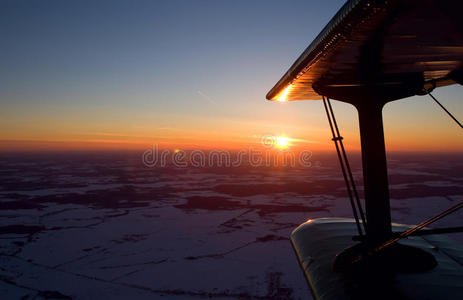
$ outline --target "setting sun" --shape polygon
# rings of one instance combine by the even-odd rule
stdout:
[[[289,147],[290,145],[290,143],[289,143],[291,139],[283,136],[276,136],[272,139],[274,139],[274,146],[277,148],[281,149],[285,149]]]

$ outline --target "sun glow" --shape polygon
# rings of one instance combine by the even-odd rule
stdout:
[[[277,101],[283,102],[287,101],[287,97],[292,87],[291,83],[290,85],[289,85],[284,89],[279,97],[278,97]]]
[[[287,137],[281,136],[276,136],[273,138],[274,142],[274,147],[275,147],[282,150],[288,148],[290,145],[290,141],[291,139]]]

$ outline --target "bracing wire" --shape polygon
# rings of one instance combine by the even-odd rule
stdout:
[[[361,219],[365,228],[366,220],[356,187],[355,183],[347,156],[342,140],[341,139],[340,144],[340,145],[342,152],[344,160],[344,161],[351,184],[354,195]],[[327,101],[329,109],[333,119],[333,123],[334,123],[337,136],[340,137],[340,133],[338,127],[331,104],[330,100],[331,99],[327,98]]]
[[[455,212],[463,207],[463,202],[461,202],[446,210],[435,216],[426,220],[419,224],[403,232],[397,237],[390,240],[375,248],[375,251],[379,251],[393,244],[402,239],[414,234],[414,233],[423,228],[433,223],[454,212]]]
[[[353,178],[350,166],[348,162],[347,156],[342,142],[343,138],[340,134],[334,114],[333,110],[329,101],[329,99],[323,96],[323,103],[330,127],[333,138],[332,139],[335,144],[336,149],[342,172],[346,186],[353,213],[355,219],[358,232],[361,237],[363,236],[363,232],[362,228],[360,224],[359,214],[357,210],[359,210],[361,216],[363,228],[366,232],[366,224],[364,214],[360,202]],[[357,205],[354,201],[354,194],[356,199]]]
[[[446,109],[432,94],[428,91],[424,91],[443,109],[460,127],[461,128],[463,129],[463,125]]]
[[[415,235],[421,229],[437,221],[450,214],[455,212],[463,207],[463,201],[446,210],[433,217],[428,219],[417,225],[401,233],[396,237],[387,241],[380,245],[374,248],[373,251],[368,252],[368,255],[371,255],[377,253],[382,250],[389,247],[394,244],[400,240],[409,236]],[[362,255],[359,255],[350,262],[353,263],[359,262],[363,258]],[[458,232],[461,228],[455,228],[454,232]]]

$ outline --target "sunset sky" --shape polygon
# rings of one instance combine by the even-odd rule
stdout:
[[[114,1],[13,1],[0,2],[0,34],[2,41],[0,52],[0,150],[87,149],[142,149],[156,143],[166,147],[203,148],[219,147],[238,148],[260,141],[260,136],[268,134],[296,139],[299,146],[312,150],[332,150],[328,125],[321,101],[278,103],[266,101],[265,95],[343,4],[342,0],[322,1]],[[387,150],[463,151],[463,132],[429,97],[413,97],[390,103],[383,110]],[[335,101],[334,108],[348,147],[359,150],[358,124],[354,107]],[[458,119],[463,119],[462,86],[452,86],[436,90],[434,94]]]

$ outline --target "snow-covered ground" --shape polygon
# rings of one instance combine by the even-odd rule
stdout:
[[[143,165],[138,154],[100,154],[30,154],[0,155],[0,299],[182,299],[195,298],[236,299],[310,299],[310,293],[288,239],[290,233],[296,226],[310,218],[325,217],[352,217],[338,165],[331,155],[313,155],[316,164],[309,168],[254,168],[250,167],[228,168],[150,168]],[[389,159],[392,215],[395,222],[411,224],[419,222],[463,200],[463,156],[421,155],[397,155]],[[438,222],[435,226],[461,226],[463,211]],[[360,174],[357,162],[353,159],[355,174]],[[455,234],[454,239],[462,241],[461,234]]]

